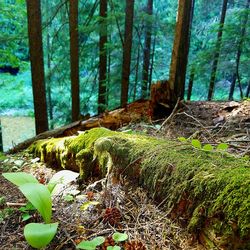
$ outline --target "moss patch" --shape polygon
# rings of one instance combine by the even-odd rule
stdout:
[[[176,141],[169,141],[138,135],[115,132],[102,128],[96,128],[85,132],[79,136],[57,139],[44,140],[32,145],[30,149],[44,160],[64,168],[78,170],[83,178],[87,178],[98,169],[100,175],[104,175],[108,172],[117,175],[127,175],[132,180],[145,187],[156,200],[162,201],[167,211],[173,216],[182,216],[187,222],[188,229],[195,234],[200,234],[208,228],[214,231],[215,239],[234,239],[235,243],[241,241],[243,246],[250,237],[250,160],[235,157],[226,153],[214,152],[205,152]],[[223,245],[222,241],[215,241],[217,246]]]

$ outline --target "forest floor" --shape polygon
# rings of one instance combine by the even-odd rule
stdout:
[[[76,245],[82,240],[90,239],[97,236],[106,236],[106,245],[113,243],[109,236],[116,231],[124,232],[130,237],[123,249],[135,249],[139,250],[148,249],[204,249],[201,245],[193,241],[192,236],[187,233],[185,229],[181,227],[179,217],[174,221],[168,218],[166,213],[161,208],[161,204],[157,204],[148,198],[147,192],[139,187],[132,187],[125,177],[120,185],[110,190],[104,190],[97,179],[92,179],[85,183],[80,185],[76,181],[64,187],[63,191],[54,197],[53,204],[53,221],[59,221],[59,230],[55,238],[47,249],[75,249]],[[129,125],[120,129],[158,137],[175,139],[181,136],[188,138],[196,138],[205,143],[215,144],[219,142],[228,143],[230,152],[240,155],[250,155],[250,101],[245,101],[241,103],[233,102],[195,102],[183,104],[182,108],[165,120],[159,120],[155,123],[138,123]],[[32,215],[30,219],[22,222],[22,217],[28,213],[20,210],[25,204],[26,200],[19,190],[0,175],[0,249],[32,249],[26,242],[23,235],[23,228],[28,222],[41,220],[34,211],[28,211]],[[0,159],[0,174],[3,172],[20,170],[31,173],[42,183],[47,183],[55,171],[41,162],[39,158],[34,158],[26,152],[13,155],[6,155]],[[98,249],[107,249],[103,247]]]

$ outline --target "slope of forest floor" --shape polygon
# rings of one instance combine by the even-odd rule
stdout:
[[[141,248],[129,248],[124,249],[202,249],[201,245],[194,243],[192,237],[175,221],[169,219],[159,205],[150,200],[146,192],[140,188],[132,188],[125,178],[121,180],[121,185],[116,186],[115,190],[101,190],[99,184],[91,186],[97,179],[91,179],[79,188],[79,183],[74,183],[67,187],[62,194],[55,197],[53,204],[53,219],[60,222],[60,230],[48,249],[73,249],[83,239],[89,239],[101,235],[107,237],[117,230],[128,233],[130,243]],[[250,155],[250,101],[240,103],[234,102],[209,102],[196,102],[183,104],[182,108],[165,120],[160,120],[155,123],[141,123],[131,124],[119,130],[133,131],[142,134],[148,134],[162,138],[176,138],[182,136],[186,138],[196,138],[205,143],[215,144],[219,142],[227,143],[231,152],[240,155]],[[26,243],[23,236],[23,228],[26,222],[22,222],[22,212],[18,209],[25,203],[25,199],[13,185],[0,176],[0,198],[4,197],[0,203],[0,223],[1,227],[0,236],[0,249],[31,249]],[[26,153],[8,155],[1,159],[0,172],[23,170],[32,173],[42,182],[47,182],[55,171]],[[81,204],[97,200],[97,205],[91,205],[83,209]],[[109,216],[107,209],[114,206],[119,207],[119,211],[113,211]],[[35,213],[31,220],[36,221],[38,218]]]

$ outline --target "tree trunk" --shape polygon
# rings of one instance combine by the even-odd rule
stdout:
[[[179,0],[178,11],[177,21],[176,25],[174,42],[171,61],[169,81],[170,87],[173,93],[173,101],[175,102],[178,98],[182,99],[184,98],[185,82],[186,71],[188,59],[189,45],[189,37],[190,23],[191,13],[192,1],[188,0]]]
[[[155,33],[153,41],[152,51],[151,60],[150,68],[149,73],[149,85],[148,90],[150,96],[151,87],[152,79],[152,78],[154,66],[154,59],[156,44],[156,33]]]
[[[240,91],[241,99],[243,99],[243,92],[240,78],[239,69],[241,56],[242,52],[242,48],[245,40],[246,29],[248,20],[248,11],[250,3],[250,0],[247,0],[247,3],[245,9],[246,10],[245,14],[243,18],[243,22],[240,37],[240,41],[239,41],[237,53],[236,58],[236,74]]]
[[[101,0],[100,3],[100,24],[99,28],[100,28],[99,32],[100,37],[99,44],[99,81],[98,102],[98,114],[104,112],[107,107],[107,102],[106,104],[107,96],[107,86],[106,88],[107,80],[107,48],[106,50],[107,38],[107,0]]]
[[[30,52],[31,69],[32,79],[32,84],[34,103],[35,120],[36,130],[36,134],[38,134],[48,130],[47,104],[46,103],[46,92],[44,70],[43,48],[42,41],[41,14],[40,0],[34,1],[26,0],[27,5],[28,27],[29,44]]]
[[[214,59],[213,59],[211,75],[209,89],[208,96],[208,100],[211,101],[213,95],[215,83],[217,69],[219,57],[220,55],[220,50],[221,46],[222,38],[224,23],[226,15],[227,7],[228,0],[223,0],[222,10],[221,12],[221,16],[218,33],[217,38],[217,40],[215,50]]]
[[[136,99],[136,95],[138,82],[138,75],[140,60],[140,43],[138,44],[137,53],[136,63],[135,74],[135,81],[133,93],[133,101],[137,100]],[[139,38],[140,40],[140,37]]]
[[[245,97],[248,98],[249,98],[250,88],[250,80],[248,83],[248,87],[247,88]]]
[[[229,96],[229,100],[232,101],[233,100],[234,90],[235,90],[236,78],[237,78],[236,73],[234,73],[232,78],[232,82],[230,88]]]
[[[51,53],[50,39],[50,35],[49,26],[47,28],[46,41],[47,49],[46,47],[47,53],[47,66],[48,74],[46,79],[47,93],[47,100],[50,125],[50,129],[53,129],[53,109],[51,91],[51,57],[50,53]],[[50,1],[46,0],[46,4],[45,2],[46,8],[46,13],[48,16],[49,17],[50,8],[49,7],[49,2]]]
[[[143,54],[143,60],[142,79],[142,90],[141,97],[144,98],[142,99],[147,98],[148,92],[149,72],[150,61],[151,43],[151,38],[152,24],[152,20],[147,20],[146,23],[145,38]],[[148,18],[152,16],[153,12],[153,0],[148,0],[147,5],[146,13],[148,16]]]
[[[190,101],[192,93],[193,84],[195,75],[195,68],[196,67],[192,66],[190,74],[189,83],[188,87],[187,100]]]
[[[70,54],[71,76],[71,87],[72,109],[72,121],[76,121],[79,119],[80,111],[80,106],[79,85],[79,54],[78,33],[78,0],[73,0],[75,1],[69,1],[69,10],[70,42]]]
[[[132,48],[133,28],[134,5],[134,0],[126,0],[126,9],[125,26],[124,39],[123,54],[122,69],[121,90],[121,96],[120,103],[121,101],[121,106],[124,107],[127,105],[128,99],[129,78],[130,74],[131,54]]]

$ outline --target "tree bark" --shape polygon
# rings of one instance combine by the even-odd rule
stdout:
[[[70,51],[71,79],[71,87],[72,109],[72,121],[76,121],[79,119],[80,111],[80,106],[79,85],[79,59],[78,28],[78,0],[73,0],[75,1],[69,1],[69,15],[70,37]]]
[[[29,44],[30,52],[31,69],[32,79],[32,85],[34,102],[35,122],[36,130],[36,134],[38,134],[48,130],[47,104],[46,101],[46,92],[44,70],[43,48],[42,41],[41,14],[40,0],[34,1],[30,0],[26,0],[27,7],[28,27]]]
[[[152,20],[147,20],[146,23],[145,38],[143,54],[143,60],[142,79],[142,91],[141,96],[143,99],[148,97],[148,91],[149,73],[150,60],[151,44],[151,38],[152,24]],[[148,16],[148,18],[152,16],[153,12],[153,0],[148,0],[147,5],[146,13]]]
[[[174,96],[173,95],[173,99],[174,103],[178,98],[182,99],[184,98],[185,82],[186,71],[188,59],[189,45],[190,25],[191,11],[192,1],[188,0],[179,0],[178,11],[177,21],[176,25],[174,42],[171,61],[169,83]]]
[[[53,107],[52,102],[51,85],[51,73],[50,75],[51,67],[51,57],[50,53],[51,53],[50,39],[50,35],[49,26],[47,28],[46,41],[47,49],[46,47],[47,53],[47,66],[48,74],[46,79],[47,93],[47,100],[50,125],[50,129],[53,129]],[[49,18],[49,14],[50,10],[49,6],[49,2],[50,1],[46,0],[46,4],[45,2],[46,8],[46,13],[48,16],[47,21]]]
[[[229,94],[229,100],[232,101],[233,99],[234,92],[236,83],[236,79],[237,77],[235,72],[233,75],[231,84]]]
[[[215,52],[213,61],[212,66],[212,68],[210,82],[208,94],[208,99],[210,102],[213,96],[214,89],[216,76],[217,69],[220,53],[220,51],[222,40],[223,29],[226,15],[227,7],[228,0],[223,0],[222,10],[221,12],[221,16],[218,33],[217,36],[217,40],[215,48]]]
[[[192,93],[193,84],[195,75],[195,70],[194,66],[192,66],[190,74],[189,82],[188,87],[187,100],[190,101]]]
[[[106,88],[107,80],[107,48],[106,50],[107,38],[107,0],[100,0],[100,24],[99,29],[100,27],[99,34],[100,38],[99,43],[99,81],[98,102],[98,114],[104,112],[107,107],[107,102],[106,104],[107,96],[107,86]]]
[[[250,2],[250,0],[247,0],[247,3],[245,9],[245,14],[243,18],[243,22],[241,31],[240,40],[238,46],[237,54],[236,59],[236,74],[240,91],[241,99],[243,99],[243,92],[240,77],[239,69],[241,56],[242,52],[242,48],[245,40],[246,29],[248,20],[248,13]]]
[[[121,90],[121,99],[120,97],[121,106],[124,107],[127,105],[128,99],[129,77],[130,75],[131,53],[132,49],[133,27],[134,7],[134,0],[126,0],[126,7],[125,28],[124,37],[123,56],[122,69]]]
[[[152,50],[151,61],[149,73],[149,85],[148,90],[150,96],[151,88],[152,78],[153,74],[154,64],[154,59],[156,44],[156,33],[155,33],[153,41]]]
[[[247,88],[245,97],[248,98],[250,93],[250,80],[248,83],[248,87]]]

